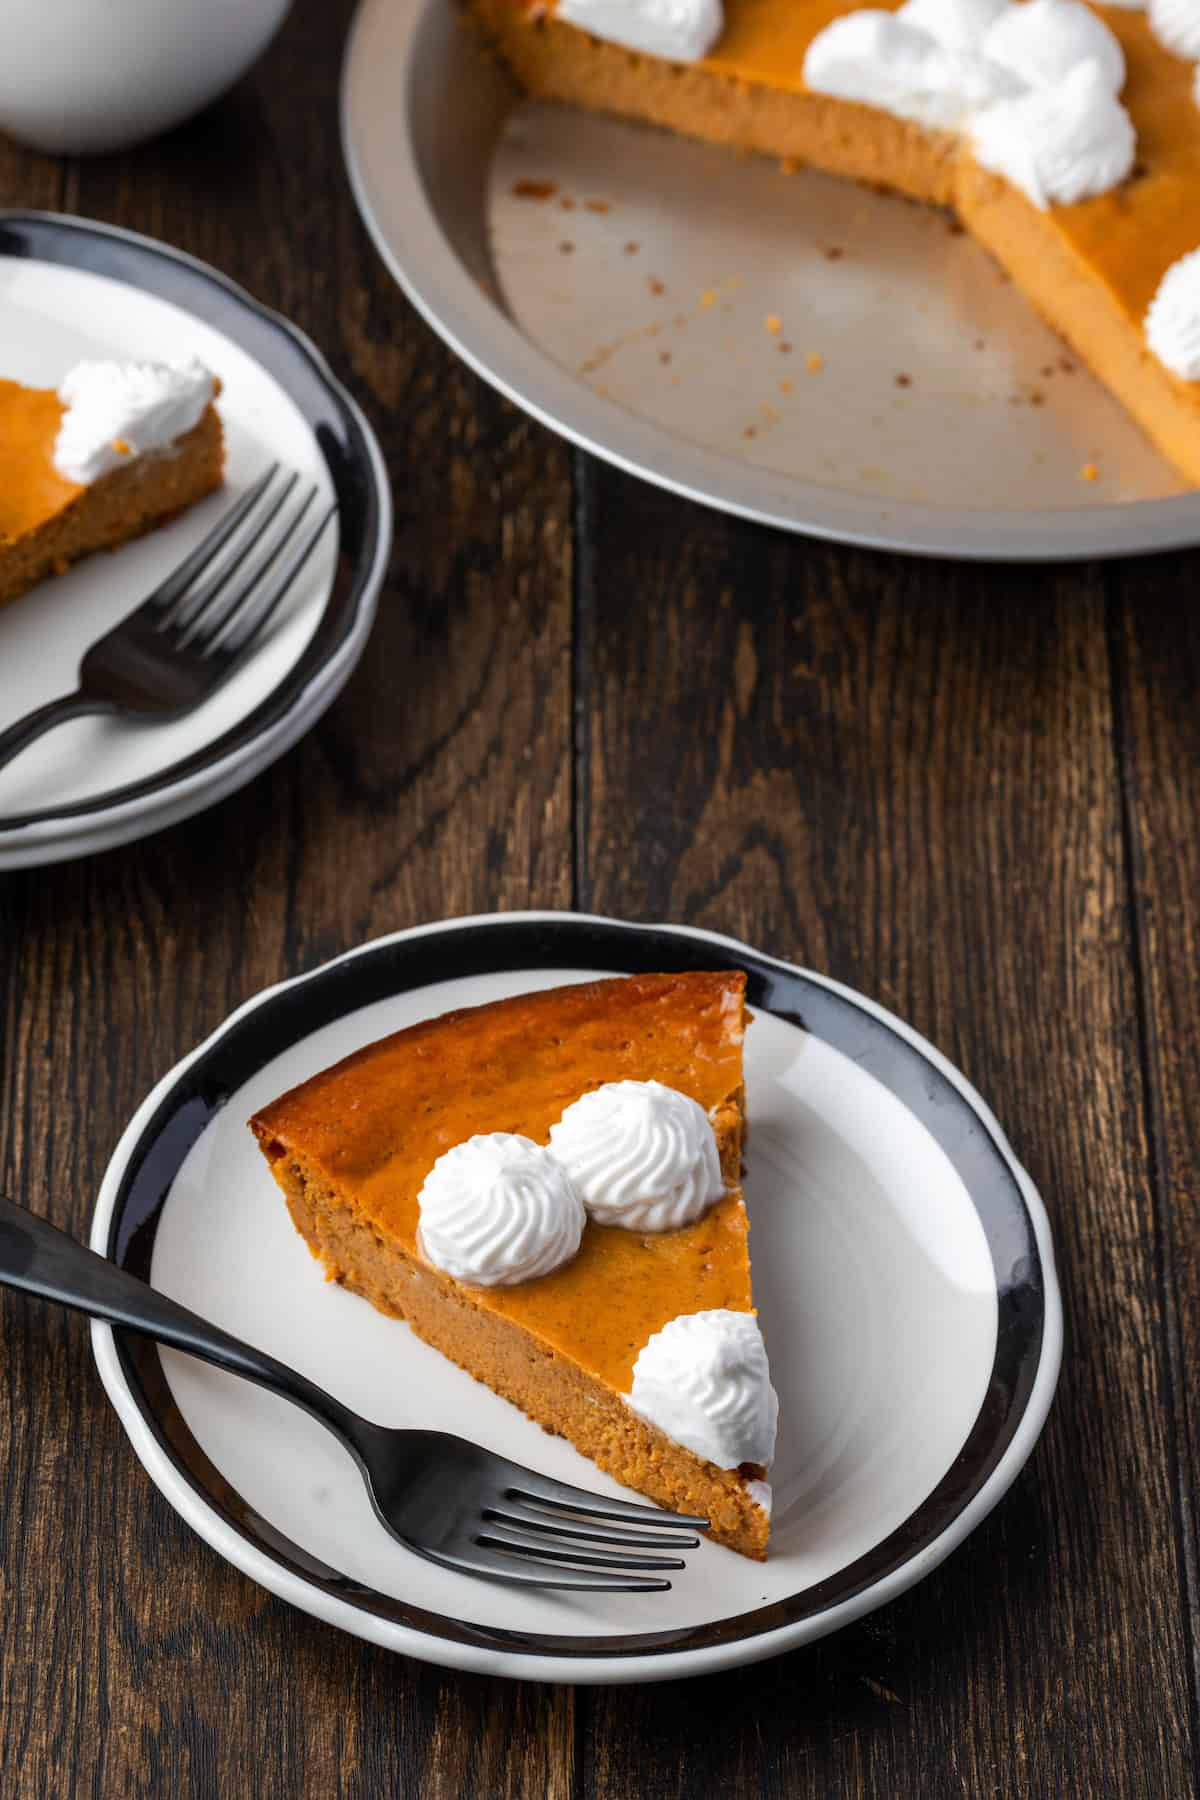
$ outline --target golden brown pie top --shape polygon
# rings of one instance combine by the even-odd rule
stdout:
[[[13,381],[0,379],[0,540],[16,538],[38,527],[78,496],[82,487],[62,477],[53,464],[53,449],[64,409],[54,389],[34,389]]]
[[[654,1079],[690,1095],[717,1117],[718,1140],[726,1142],[725,1181],[737,1183],[740,1136],[734,1111],[741,1103],[745,976],[739,972],[641,975],[561,987],[450,1014],[395,1034],[355,1054],[283,1096],[250,1121],[271,1161],[290,1151],[323,1173],[344,1204],[404,1253],[417,1255],[418,1196],[425,1177],[441,1153],[477,1133],[515,1131],[543,1144],[568,1103],[608,1081]],[[631,1386],[632,1364],[647,1338],[677,1315],[712,1308],[752,1310],[745,1212],[736,1187],[701,1219],[675,1232],[645,1235],[588,1221],[578,1256],[547,1276],[517,1286],[470,1289],[475,1302],[524,1326],[624,1393]]]

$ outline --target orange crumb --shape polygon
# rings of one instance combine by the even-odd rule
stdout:
[[[789,176],[796,174],[801,166],[799,160],[793,157],[784,157],[779,164],[779,169],[782,174]]]
[[[639,246],[637,242],[631,241],[624,244],[624,253],[627,255],[632,255],[637,253]]]
[[[1097,480],[1100,472],[1097,466],[1092,462],[1084,464],[1080,472],[1082,479],[1089,482],[1093,482]]]
[[[664,294],[666,290],[663,282],[657,278],[653,277],[647,277],[649,291],[656,296],[660,296]]]
[[[524,179],[516,182],[512,189],[514,196],[533,200],[545,200],[557,192],[557,182]]]
[[[790,380],[782,380],[779,384],[779,389],[782,394],[791,394],[794,390],[794,383]]]
[[[700,296],[700,305],[705,308],[710,308],[715,305],[717,296],[713,290],[709,289],[702,292]]]
[[[809,351],[806,357],[806,367],[809,373],[815,373],[820,372],[823,367],[823,358],[820,353],[813,351]]]
[[[604,200],[598,199],[590,199],[585,202],[586,209],[593,213],[602,214],[608,213],[611,209],[610,203]]]
[[[132,447],[124,438],[115,438],[111,444],[111,448],[120,455],[125,456],[133,455]]]
[[[782,331],[782,321],[779,315],[771,313],[766,316],[765,322],[765,328],[770,334],[777,335]]]

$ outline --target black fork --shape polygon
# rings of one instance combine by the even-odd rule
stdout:
[[[697,1546],[694,1529],[707,1527],[708,1519],[607,1498],[550,1478],[448,1433],[382,1427],[357,1415],[304,1376],[208,1322],[70,1238],[49,1223],[0,1195],[0,1281],[154,1338],[264,1386],[302,1407],[341,1440],[359,1467],[377,1515],[386,1529],[411,1551],[453,1569],[532,1587],[600,1591],[663,1591],[672,1586],[661,1572],[685,1567],[677,1552]]]
[[[178,568],[130,614],[88,648],[81,664],[77,691],[39,707],[0,734],[0,768],[41,735],[66,720],[88,713],[118,713],[148,720],[174,718],[202,703],[233,671],[276,614],[336,511],[335,505],[316,516],[311,510],[319,490],[274,463],[236,502]]]

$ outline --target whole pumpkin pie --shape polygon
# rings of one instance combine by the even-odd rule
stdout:
[[[365,1048],[274,1101],[250,1121],[300,1232],[331,1278],[408,1323],[418,1335],[621,1481],[673,1509],[709,1517],[713,1538],[754,1558],[766,1555],[770,1493],[765,1480],[774,1439],[775,1405],[752,1303],[747,1218],[742,1192],[744,975],[734,972],[648,975],[572,984],[445,1015]],[[507,1216],[488,1184],[467,1189],[469,1168],[492,1155],[533,1185],[539,1232]],[[472,1279],[462,1271],[485,1239],[492,1259],[510,1256],[506,1285],[485,1284],[483,1262]],[[682,1185],[664,1172],[683,1132],[702,1153]]]
[[[222,425],[214,403],[220,384],[196,363],[172,367],[148,364],[84,363],[73,369],[56,391],[0,378],[0,603],[9,601],[93,551],[117,546],[170,519],[221,485],[224,453]]]
[[[1062,1],[954,0],[914,0],[890,26],[879,21],[902,10],[898,0],[881,0],[869,11],[838,0],[724,0],[685,0],[677,15],[715,18],[718,27],[706,53],[679,61],[614,41],[618,29],[638,40],[646,19],[669,11],[620,0],[469,0],[468,7],[530,93],[664,125],[686,134],[818,168],[954,209],[970,232],[991,250],[1028,298],[1119,399],[1182,474],[1200,484],[1200,260],[1185,266],[1200,244],[1200,19],[1187,0],[1151,0],[1149,14],[1118,5],[1089,8],[1110,36],[1095,43]],[[991,100],[1010,100],[1030,71],[1058,74],[1097,57],[1102,83],[1117,91],[1136,145],[1106,189],[1063,201],[1020,181],[1039,123],[1028,108],[1003,123],[1011,142],[1006,157],[992,154],[997,113],[955,117],[934,85],[923,106],[912,107],[898,85],[899,65],[920,55],[912,27],[928,27],[938,35],[929,53],[954,58],[977,26],[985,52],[992,48],[982,30],[1004,13],[1005,63]],[[1096,127],[1094,98],[1056,87],[1045,106],[1067,120],[1056,172],[1073,176],[1082,159],[1111,156],[1115,133]],[[1159,309],[1160,334],[1146,326],[1170,272],[1177,271],[1171,305]],[[854,57],[874,42],[878,67],[855,67]]]

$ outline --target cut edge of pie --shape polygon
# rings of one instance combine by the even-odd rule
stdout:
[[[740,1169],[745,1123],[741,1060],[745,976],[737,972],[617,978],[526,995],[434,1019],[370,1046],[270,1104],[249,1121],[300,1234],[333,1280],[409,1326],[427,1343],[625,1484],[674,1511],[706,1515],[712,1539],[754,1559],[765,1558],[770,1524],[766,1466],[717,1467],[670,1438],[627,1404],[633,1362],[647,1338],[676,1316],[723,1305],[753,1314]],[[610,1079],[681,1077],[682,1058],[639,1058],[639,1045],[673,1029],[697,995],[706,1014],[696,1087],[715,1020],[725,1039],[725,1066],[716,1071],[721,1093],[692,1094],[707,1104],[721,1158],[726,1194],[701,1220],[676,1232],[646,1235],[589,1221],[576,1259],[549,1275],[509,1288],[473,1288],[422,1258],[416,1243],[417,1196],[425,1175],[446,1148],[479,1130],[516,1131],[543,1143],[563,1104]],[[416,1095],[435,1092],[429,1125],[408,1131],[388,1109],[430,1105]],[[523,1104],[520,1057],[532,1054],[531,1100]],[[470,1090],[482,1062],[482,1092]],[[512,1072],[495,1082],[496,1065]]]
[[[980,167],[959,134],[924,126],[870,106],[808,91],[795,71],[776,85],[762,78],[764,6],[753,17],[757,56],[738,66],[743,37],[696,64],[676,64],[595,37],[528,0],[465,0],[468,10],[526,91],[538,97],[656,124],[684,135],[811,167],[953,210],[970,233],[990,251],[1039,314],[1058,332],[1186,479],[1200,486],[1200,382],[1185,380],[1163,365],[1147,346],[1143,319],[1158,280],[1176,258],[1197,246],[1185,233],[1189,193],[1193,223],[1200,214],[1200,185],[1191,194],[1189,170],[1200,180],[1200,119],[1190,92],[1191,68],[1156,42],[1142,14],[1099,5],[1105,21],[1120,38],[1129,70],[1125,101],[1134,118],[1157,193],[1133,203],[1147,208],[1146,271],[1121,269],[1119,257],[1103,244],[1129,215],[1125,187],[1068,208],[1041,210],[1007,180]],[[824,1],[811,8],[817,26],[854,8]],[[1182,118],[1190,130],[1193,113],[1197,124],[1184,153],[1176,142]],[[1139,172],[1128,191],[1136,195],[1147,179]]]
[[[28,444],[27,478],[39,480],[39,500],[21,509],[20,522],[7,529],[0,504],[0,606],[13,600],[92,553],[118,547],[166,523],[220,487],[224,469],[224,434],[219,412],[211,399],[197,423],[166,447],[145,452],[85,485],[54,475],[49,461],[63,410],[53,390],[39,390],[0,380],[0,432],[4,429],[5,412],[19,399],[25,419],[34,407],[44,418],[43,429]],[[8,465],[18,459],[12,438],[0,456],[6,483],[19,479]]]

